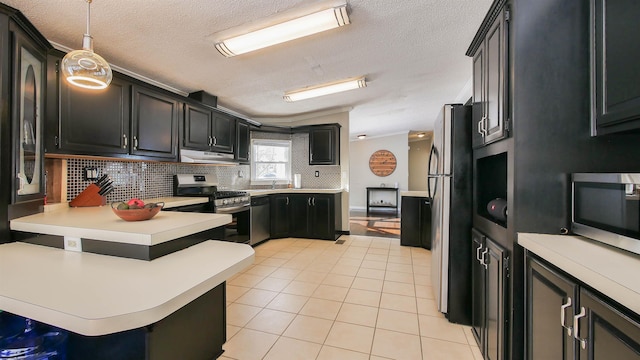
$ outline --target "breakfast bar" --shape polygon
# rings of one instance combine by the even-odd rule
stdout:
[[[225,281],[254,262],[254,250],[249,245],[213,240],[199,240],[189,246],[165,254],[149,261],[87,252],[82,249],[65,250],[59,247],[25,242],[16,242],[0,245],[0,310],[69,331],[68,359],[106,359],[126,353],[129,358],[162,359],[169,358],[216,358],[222,351],[222,344],[226,341],[225,296]],[[64,208],[16,219],[10,223],[13,230],[55,236],[62,238],[90,239],[107,243],[146,246],[168,244],[176,239],[224,225],[230,221],[229,215],[183,213],[163,211],[149,221],[126,222],[115,216],[108,207],[93,208]]]

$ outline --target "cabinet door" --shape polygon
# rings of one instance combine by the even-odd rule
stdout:
[[[130,119],[130,83],[115,76],[112,81],[106,89],[99,91],[80,88],[69,84],[63,79],[59,78],[60,100],[60,110],[58,144],[58,148],[62,153],[97,155],[122,154],[128,154]]]
[[[131,154],[149,157],[176,160],[178,148],[177,144],[178,138],[177,134],[180,112],[179,103],[176,99],[164,94],[143,87],[133,86],[132,91],[133,96],[132,109]]]
[[[289,210],[290,202],[289,196],[285,195],[272,195],[270,201],[270,215],[271,219],[270,230],[270,238],[280,238],[289,236],[290,212]]]
[[[485,238],[486,254],[484,261],[486,265],[485,292],[485,316],[486,346],[485,359],[490,360],[500,360],[505,359],[505,307],[506,293],[505,250],[495,242],[489,238]]]
[[[577,304],[577,285],[534,259],[527,256],[527,296],[526,327],[527,359],[536,360],[560,359],[565,360],[573,360],[576,353],[576,343],[573,338],[572,323],[573,317]]]
[[[11,27],[13,38],[13,90],[12,117],[12,134],[13,150],[9,153],[14,154],[12,178],[12,203],[34,200],[35,202],[44,197],[44,164],[43,121],[45,113],[46,59],[45,51],[33,43],[29,37],[13,23]],[[5,145],[3,152],[10,149]],[[3,105],[8,99],[2,99]],[[6,105],[3,110],[7,110]]]
[[[290,209],[291,213],[290,222],[290,236],[304,238],[309,237],[310,232],[309,229],[309,222],[310,216],[309,214],[311,206],[312,196],[308,194],[298,194],[294,195],[290,195]]]
[[[423,248],[431,250],[431,215],[432,217],[430,199],[421,198],[420,200],[421,204],[420,209],[420,217],[421,221],[420,224],[420,244]]]
[[[310,218],[311,222],[310,229],[310,237],[329,240],[331,239],[335,239],[335,222],[334,199],[334,195],[313,195],[311,198],[311,209],[312,209]]]
[[[486,97],[483,99],[486,101],[485,116],[483,127],[485,137],[484,142],[488,143],[505,137],[505,108],[506,60],[506,23],[504,19],[504,9],[501,14],[497,17],[490,29],[485,40],[485,52],[484,56],[486,73],[485,79],[486,85]]]
[[[578,337],[586,338],[586,342],[579,342],[580,360],[601,359],[632,360],[640,360],[640,323],[626,316],[609,305],[600,297],[584,289],[580,289],[580,307],[585,309],[586,317],[580,319]]]
[[[249,163],[250,157],[250,133],[249,124],[244,121],[238,120],[236,128],[236,140],[235,155],[235,159],[242,163]]]
[[[401,245],[412,246],[420,246],[420,241],[421,233],[420,229],[421,225],[421,216],[420,212],[421,204],[421,198],[415,197],[402,197],[401,208],[401,230],[400,237]]]
[[[472,229],[472,250],[476,257],[471,266],[472,273],[472,331],[482,354],[486,353],[484,348],[485,342],[485,280],[486,276],[485,271],[485,266],[482,260],[483,254],[485,250],[485,237],[475,229]]]
[[[310,128],[309,135],[309,165],[335,165],[339,164],[339,126],[315,126]]]
[[[213,144],[211,148],[212,151],[232,153],[234,149],[235,133],[235,118],[231,117],[231,116],[213,111],[213,131],[212,135],[213,139]]]
[[[593,50],[595,54],[591,57],[595,63],[592,67],[594,74],[594,110],[597,134],[604,134],[613,132],[640,128],[640,72],[638,68],[637,60],[640,56],[640,35],[637,28],[637,21],[640,17],[640,3],[636,0],[592,0],[592,6],[594,25]]]
[[[484,51],[484,47],[481,46],[477,51],[473,58],[473,91],[472,114],[472,120],[473,124],[472,133],[472,146],[476,148],[484,144],[484,133],[483,129],[486,110],[485,91],[485,74]]]
[[[184,104],[184,119],[183,142],[183,148],[208,151],[213,142],[212,137],[212,113],[210,109],[189,104]]]

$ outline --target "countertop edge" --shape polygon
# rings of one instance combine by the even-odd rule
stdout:
[[[584,255],[579,252],[563,251],[568,247],[582,246],[581,252],[589,252],[597,255],[599,260],[612,264],[633,263],[638,271],[631,269],[626,270],[636,274],[640,271],[640,259],[637,260],[637,266],[633,255],[587,239],[580,236],[556,235],[524,233],[518,233],[518,243],[525,248],[594,289],[604,294],[634,312],[640,314],[640,282],[628,286],[614,279],[619,278],[615,269],[604,267],[597,267],[588,255]]]

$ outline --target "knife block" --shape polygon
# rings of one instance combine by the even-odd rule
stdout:
[[[94,184],[90,184],[86,189],[82,191],[79,195],[69,202],[69,207],[84,207],[99,206],[106,205],[106,197],[98,194],[101,188]]]

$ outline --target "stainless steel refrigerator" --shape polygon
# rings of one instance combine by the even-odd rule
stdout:
[[[446,104],[434,127],[433,144],[429,158],[428,183],[428,192],[432,206],[432,259],[432,283],[438,310],[446,315],[450,322],[465,324],[471,324],[471,255],[472,191],[471,106],[456,104]]]

